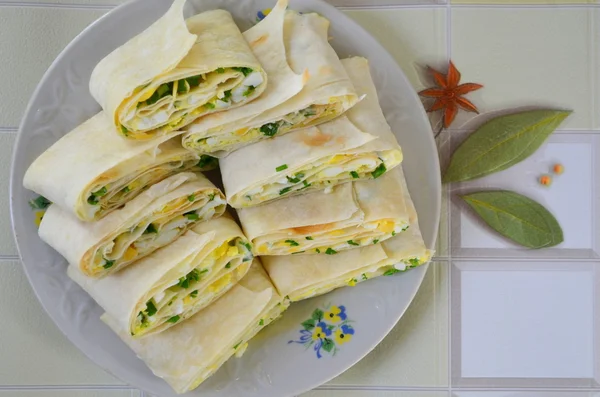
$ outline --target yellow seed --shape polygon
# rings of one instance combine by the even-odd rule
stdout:
[[[564,166],[560,164],[555,164],[553,167],[553,172],[558,175],[562,174],[564,171]]]
[[[550,186],[552,182],[552,178],[548,175],[543,175],[545,176],[541,176],[539,180],[539,183],[545,186]]]

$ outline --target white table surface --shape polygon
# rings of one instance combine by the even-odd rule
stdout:
[[[414,64],[442,67],[450,56],[463,73],[463,80],[485,84],[485,88],[469,95],[483,113],[526,105],[544,105],[574,109],[574,113],[535,155],[512,169],[473,182],[446,187],[437,255],[413,304],[392,333],[361,362],[341,376],[304,396],[320,397],[600,397],[600,233],[598,211],[600,203],[600,3],[594,1],[552,0],[462,0],[450,3],[432,0],[331,0],[375,35],[397,60],[417,90],[423,88]],[[0,0],[0,170],[0,367],[0,397],[144,397],[142,392],[130,388],[94,365],[70,344],[43,312],[26,281],[12,237],[8,209],[9,164],[17,127],[27,102],[40,77],[63,47],[82,29],[120,2],[116,0],[46,0],[31,2]],[[565,230],[565,243],[553,249],[533,252],[517,248],[489,232],[464,211],[454,194],[478,187],[510,188],[540,201],[554,213]],[[478,124],[471,114],[462,113],[455,123],[456,129],[439,136],[441,162],[446,162],[451,149]],[[536,180],[555,163],[563,164],[566,172],[549,187],[541,187]]]

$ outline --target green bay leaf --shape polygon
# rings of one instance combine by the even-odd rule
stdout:
[[[511,191],[484,191],[461,196],[485,222],[493,229],[502,235],[522,246],[535,249],[555,246],[563,242],[563,233],[561,228],[554,216],[540,204],[526,197]]]
[[[454,153],[443,179],[445,183],[471,180],[504,170],[522,161],[534,153],[571,112],[562,110],[531,110],[497,117],[482,125],[465,140]]]

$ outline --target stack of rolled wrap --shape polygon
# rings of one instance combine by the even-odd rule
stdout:
[[[242,34],[226,10],[212,10],[184,19],[185,0],[175,0],[169,10],[151,26],[107,55],[92,71],[89,91],[103,109],[66,134],[33,162],[25,176],[23,184],[51,202],[39,226],[39,237],[68,260],[67,274],[105,310],[102,320],[125,341],[156,375],[166,380],[179,394],[196,388],[233,355],[241,355],[252,337],[284,312],[290,303],[381,276],[392,275],[426,263],[432,257],[421,236],[417,217],[401,167],[403,153],[381,110],[367,59],[359,57],[340,59],[329,43],[329,21],[320,15],[287,10],[287,0],[279,0],[268,16]],[[200,172],[219,167],[225,194]],[[241,226],[226,211],[227,203],[236,209]]]

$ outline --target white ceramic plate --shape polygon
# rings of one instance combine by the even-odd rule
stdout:
[[[175,395],[165,382],[153,376],[150,370],[98,319],[102,312],[89,296],[67,277],[65,260],[38,238],[33,214],[27,202],[36,196],[22,187],[23,174],[35,158],[63,135],[100,110],[88,91],[89,77],[94,66],[108,53],[147,27],[167,10],[171,2],[166,0],[135,0],[113,10],[86,29],[68,45],[49,69],[34,93],[22,122],[14,153],[11,180],[11,213],[17,245],[32,287],[51,318],[73,343],[97,364],[129,384],[162,397]],[[343,372],[371,351],[395,325],[413,299],[428,267],[424,266],[404,274],[380,278],[293,305],[283,318],[260,333],[241,359],[232,358],[210,379],[193,392],[194,396],[251,397],[276,397],[293,396],[318,386]],[[424,238],[428,247],[433,248],[439,220],[441,188],[437,151],[430,126],[418,97],[393,59],[372,37],[348,17],[321,0],[291,0],[291,8],[304,12],[314,11],[330,19],[332,44],[341,57],[359,55],[369,58],[383,109],[405,152],[404,168],[412,196],[416,205]],[[355,333],[343,344],[336,343],[331,351],[289,341],[301,341],[302,321],[310,318],[315,309],[327,310],[332,306],[342,307]],[[188,0],[186,16],[210,9],[221,8],[229,10],[243,30],[255,23],[259,11],[273,6],[276,0]]]

